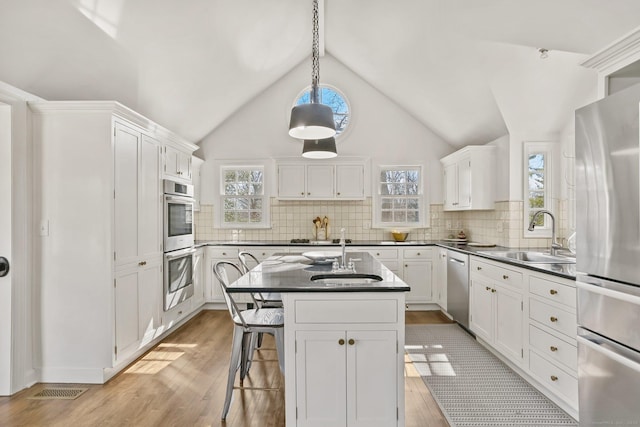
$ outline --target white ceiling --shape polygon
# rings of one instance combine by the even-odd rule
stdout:
[[[115,99],[193,141],[199,141],[246,103],[311,56],[311,0],[0,0],[0,80],[49,100]],[[584,59],[640,25],[640,0],[325,0],[325,47],[327,52],[452,145],[486,142],[508,133],[510,109],[519,107],[501,81],[528,86],[517,93],[518,97],[544,88],[540,82],[558,75],[571,81],[573,68]],[[550,49],[550,64],[541,69],[538,47]],[[536,120],[547,123],[554,118],[554,109]],[[563,98],[552,103],[567,106]]]

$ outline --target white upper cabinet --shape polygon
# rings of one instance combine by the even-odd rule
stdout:
[[[167,178],[190,181],[192,180],[192,157],[191,152],[182,151],[172,146],[165,146],[163,155],[164,165],[164,177]]]
[[[494,166],[494,146],[468,146],[440,160],[443,168],[443,203],[445,211],[468,210],[483,210],[494,209],[495,197]]]
[[[364,199],[364,164],[329,164],[279,163],[278,168],[278,199],[300,199],[317,200],[326,199],[330,200],[337,199]]]
[[[200,211],[201,187],[201,167],[204,162],[205,161],[197,157],[193,156],[191,165],[193,166],[191,170],[192,174],[192,183],[194,187],[194,211]]]

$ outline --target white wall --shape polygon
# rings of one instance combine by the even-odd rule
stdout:
[[[370,157],[373,164],[424,164],[428,186],[428,202],[433,203],[442,203],[439,159],[456,150],[397,105],[329,55],[320,58],[320,82],[338,87],[346,96],[351,106],[352,116],[349,129],[337,139],[338,156]],[[288,136],[288,120],[293,101],[299,92],[311,83],[311,61],[303,61],[300,65],[259,95],[201,141],[197,155],[205,160],[201,173],[202,179],[202,204],[214,204],[216,189],[210,183],[214,181],[215,168],[212,160],[229,159],[255,159],[300,156],[302,149],[301,142]]]

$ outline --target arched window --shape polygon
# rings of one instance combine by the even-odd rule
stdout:
[[[350,120],[350,107],[345,96],[336,88],[328,85],[320,84],[319,87],[319,99],[320,103],[327,105],[333,110],[335,126],[336,128],[336,137],[337,137],[346,130]],[[310,86],[301,91],[300,93],[296,98],[293,106],[310,103],[310,94],[311,88]]]

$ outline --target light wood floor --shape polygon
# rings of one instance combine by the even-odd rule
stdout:
[[[28,398],[50,384],[38,384],[11,397],[0,397],[0,426],[204,426],[271,427],[284,426],[284,379],[280,374],[273,340],[266,336],[262,349],[256,352],[250,375],[244,382],[245,390],[234,390],[234,398],[226,423],[219,420],[224,399],[232,332],[232,324],[227,311],[204,311],[181,328],[121,373],[104,385],[82,385],[90,389],[75,400],[33,400]],[[446,420],[421,379],[407,362],[405,373],[406,407],[406,427],[448,427]],[[448,319],[438,312],[406,312],[406,324],[447,323]],[[269,387],[277,390],[251,390],[246,387]]]

